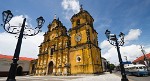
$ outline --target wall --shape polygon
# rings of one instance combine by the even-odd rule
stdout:
[[[12,63],[12,60],[4,58],[3,58],[1,59],[0,60],[0,77],[8,76],[7,75],[10,68],[10,64]],[[25,75],[29,73],[29,67],[30,61],[20,61],[19,59],[18,63],[19,65],[17,66],[21,66],[23,69],[23,73],[21,74]]]

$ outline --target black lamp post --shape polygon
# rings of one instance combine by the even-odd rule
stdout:
[[[110,44],[117,47],[118,56],[120,64],[121,74],[122,76],[121,81],[129,81],[127,77],[126,76],[125,72],[124,65],[122,62],[121,54],[120,53],[119,46],[123,46],[124,44],[124,37],[125,33],[124,35],[121,31],[119,37],[120,37],[120,41],[119,42],[115,34],[109,34],[112,33],[108,30],[106,30],[105,35],[106,33],[106,37],[107,37]]]
[[[4,11],[2,12],[3,20],[3,24],[4,22],[3,26],[4,30],[9,33],[14,34],[19,34],[18,40],[15,51],[12,61],[13,60],[12,64],[11,62],[11,65],[8,76],[6,81],[16,81],[16,78],[15,80],[17,65],[18,65],[17,62],[19,59],[19,57],[21,46],[23,36],[33,36],[39,33],[41,28],[43,25],[45,21],[43,18],[44,17],[41,17],[37,18],[37,22],[38,24],[36,28],[34,29],[27,27],[27,25],[25,25],[26,19],[25,17],[22,24],[22,26],[11,26],[9,23],[10,20],[12,19],[13,15],[10,10],[6,10],[8,11]]]
[[[126,60],[126,62],[128,63],[128,67],[129,65],[127,56],[124,56]]]
[[[143,56],[144,56],[144,61],[146,61],[144,62],[146,67],[147,67],[147,69],[149,71],[148,67],[149,68],[149,63],[145,54],[145,51],[141,45],[141,51],[143,53]],[[146,63],[145,62],[146,62]]]

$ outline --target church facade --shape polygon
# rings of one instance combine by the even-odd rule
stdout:
[[[94,20],[90,14],[85,10],[84,11],[82,7],[80,8],[80,12],[72,16],[71,20],[72,26],[73,27],[68,30],[66,28],[59,19],[54,18],[54,19],[51,24],[48,25],[48,30],[44,35],[44,40],[39,47],[39,52],[38,57],[37,62],[30,65],[33,66],[33,64],[35,64],[34,66],[35,70],[34,71],[34,75],[66,75],[87,74],[91,74],[100,73],[103,71],[102,68],[101,54],[101,50],[98,46],[98,34],[94,28],[93,25]]]

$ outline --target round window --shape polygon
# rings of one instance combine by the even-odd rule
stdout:
[[[81,62],[81,57],[79,56],[77,56],[76,60],[77,62]]]

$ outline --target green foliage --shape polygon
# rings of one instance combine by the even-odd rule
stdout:
[[[114,70],[115,66],[114,64],[109,64],[111,70]]]

